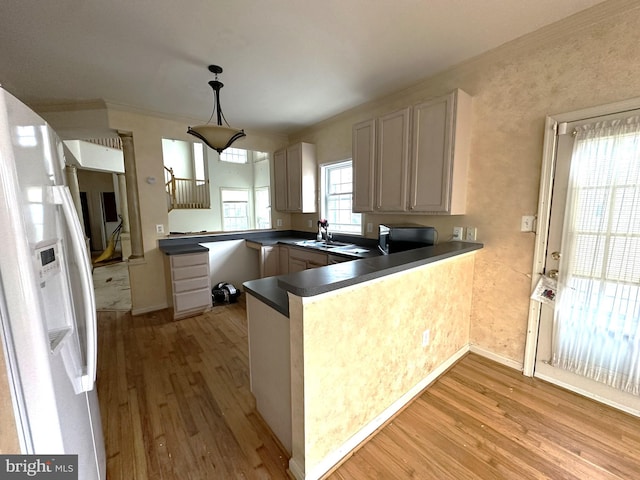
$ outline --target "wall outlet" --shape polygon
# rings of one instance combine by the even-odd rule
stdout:
[[[310,228],[312,227],[312,221],[313,220],[309,219],[307,221],[307,227]]]
[[[157,224],[156,227],[156,233],[159,234],[164,234],[164,225],[162,224]]]
[[[466,233],[465,240],[468,241],[472,241],[470,242],[476,241],[477,237],[477,229],[474,227],[467,227],[466,229]]]
[[[523,232],[534,232],[535,230],[535,216],[522,216],[521,219],[521,227],[520,231]]]
[[[366,229],[367,233],[372,233],[373,231],[373,224],[371,223],[367,223]]]
[[[464,233],[464,228],[462,227],[453,227],[453,235],[452,239],[455,240],[460,241],[464,240],[463,231]]]
[[[422,346],[424,347],[429,345],[430,341],[430,331],[431,330],[427,329],[423,332],[422,337]]]
[[[283,224],[282,218],[281,220],[280,218],[276,220],[276,225],[277,227],[281,227]]]

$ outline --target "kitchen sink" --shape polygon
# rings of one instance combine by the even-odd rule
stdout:
[[[312,240],[296,241],[296,245],[305,247],[337,252],[356,254],[365,253],[369,251],[357,245],[339,242],[332,242],[327,245],[324,241]]]
[[[338,242],[332,242],[326,245],[325,241],[311,240],[305,240],[296,242],[296,245],[303,246],[318,248],[326,248],[326,249],[347,247],[356,245],[344,243]]]
[[[358,254],[362,253],[366,253],[370,250],[357,246],[358,245],[352,245],[344,247],[339,247],[333,250],[341,251],[347,253]]]

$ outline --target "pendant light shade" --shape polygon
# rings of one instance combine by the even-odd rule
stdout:
[[[212,88],[214,93],[214,104],[211,116],[207,124],[190,127],[188,127],[187,133],[195,136],[204,142],[206,145],[215,150],[220,154],[234,142],[239,139],[246,136],[243,130],[235,129],[229,126],[222,112],[220,102],[220,90],[224,85],[218,81],[218,74],[222,73],[223,69],[216,65],[210,65],[209,70],[216,75],[214,80],[208,82]],[[215,114],[217,114],[217,124],[213,124],[209,123]],[[221,123],[223,119],[226,126]]]

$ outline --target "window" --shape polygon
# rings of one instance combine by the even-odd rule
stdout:
[[[202,185],[206,183],[206,175],[203,143],[193,143],[192,145],[193,151],[194,169],[196,184],[198,185]]]
[[[232,231],[245,230],[249,229],[249,190],[243,189],[229,189],[221,188],[222,213],[223,221],[223,231]]]
[[[255,215],[255,229],[267,229],[271,228],[270,199],[269,187],[258,187],[254,189]]]
[[[352,212],[353,195],[352,164],[352,160],[321,166],[321,215],[328,220],[331,231],[348,233],[353,234],[362,234],[361,219],[361,214]]]
[[[244,164],[248,163],[247,151],[242,149],[232,148],[228,148],[220,154],[220,161],[232,163],[237,163]]]

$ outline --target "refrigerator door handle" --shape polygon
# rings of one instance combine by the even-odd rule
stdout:
[[[89,391],[93,389],[96,378],[97,360],[97,316],[91,269],[91,264],[87,251],[83,231],[68,187],[64,185],[53,186],[56,197],[57,203],[61,204],[64,215],[70,230],[73,254],[79,267],[81,284],[84,300],[86,324],[86,348],[87,364],[81,377],[82,391]]]

